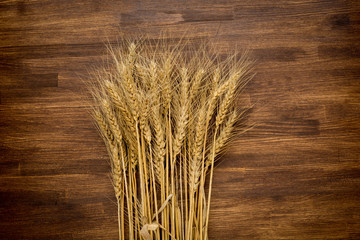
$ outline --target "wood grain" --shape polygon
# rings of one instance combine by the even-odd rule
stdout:
[[[339,0],[282,1],[215,1],[157,1],[64,0],[56,1],[44,0],[0,1],[0,239],[117,239],[116,206],[110,181],[106,150],[88,112],[85,83],[88,79],[87,70],[103,58],[105,41],[115,42],[122,36],[136,36],[144,34],[156,39],[163,30],[175,38],[185,35],[195,43],[207,39],[215,45],[218,52],[224,54],[237,47],[251,50],[251,58],[256,60],[256,76],[246,89],[244,98],[254,106],[248,121],[256,127],[239,138],[223,157],[215,172],[212,209],[210,219],[210,239],[360,239],[360,5],[358,1]]]

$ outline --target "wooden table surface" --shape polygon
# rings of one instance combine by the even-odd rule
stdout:
[[[103,56],[105,41],[113,42],[122,36],[136,36],[145,34],[156,39],[164,30],[173,37],[185,36],[195,42],[207,40],[215,44],[219,53],[230,52],[236,45],[243,49],[249,49],[251,58],[256,60],[256,76],[246,89],[244,97],[248,103],[254,105],[248,120],[257,127],[242,136],[227,152],[215,172],[209,235],[211,239],[360,239],[360,2],[355,0],[263,1],[240,0],[178,1],[42,0],[6,1],[0,1],[0,239],[117,239],[116,203],[110,180],[106,149],[89,115],[85,84],[88,79],[87,70]]]

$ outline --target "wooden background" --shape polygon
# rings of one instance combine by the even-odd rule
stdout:
[[[249,104],[255,104],[248,121],[256,124],[256,128],[245,134],[229,150],[215,172],[210,232],[210,239],[360,239],[360,2],[343,0],[273,1],[232,0],[226,1],[180,1],[38,0],[1,1],[0,8],[0,239],[117,239],[116,207],[112,187],[108,176],[109,170],[106,151],[88,112],[88,104],[84,95],[88,67],[100,60],[104,52],[104,41],[115,41],[116,37],[145,34],[156,39],[163,30],[175,37],[182,36],[187,31],[186,37],[195,41],[210,40],[221,54],[227,52],[236,45],[251,50],[251,57],[256,60],[256,76],[246,89],[245,96]]]

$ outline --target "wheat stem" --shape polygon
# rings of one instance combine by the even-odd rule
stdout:
[[[205,230],[205,239],[209,238],[208,237],[207,235],[208,233],[208,226],[210,211],[210,203],[212,190],[213,174],[214,167],[215,153],[215,148],[216,138],[218,127],[216,127],[213,142],[213,149],[211,159],[211,168],[210,173],[209,188],[208,199],[206,215]]]

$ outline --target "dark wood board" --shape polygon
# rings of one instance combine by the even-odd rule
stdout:
[[[116,204],[110,180],[106,149],[92,121],[89,111],[84,82],[88,80],[87,70],[104,56],[104,43],[125,36],[145,35],[155,39],[164,31],[175,38],[183,36],[195,42],[207,40],[215,44],[218,53],[227,53],[236,46],[250,50],[250,57],[256,60],[255,69],[256,75],[244,91],[244,99],[253,106],[248,121],[256,126],[240,137],[225,154],[215,172],[209,235],[211,239],[360,239],[360,2],[343,0],[273,1],[230,0],[226,1],[180,1],[38,0],[0,1],[0,239],[117,239]]]

